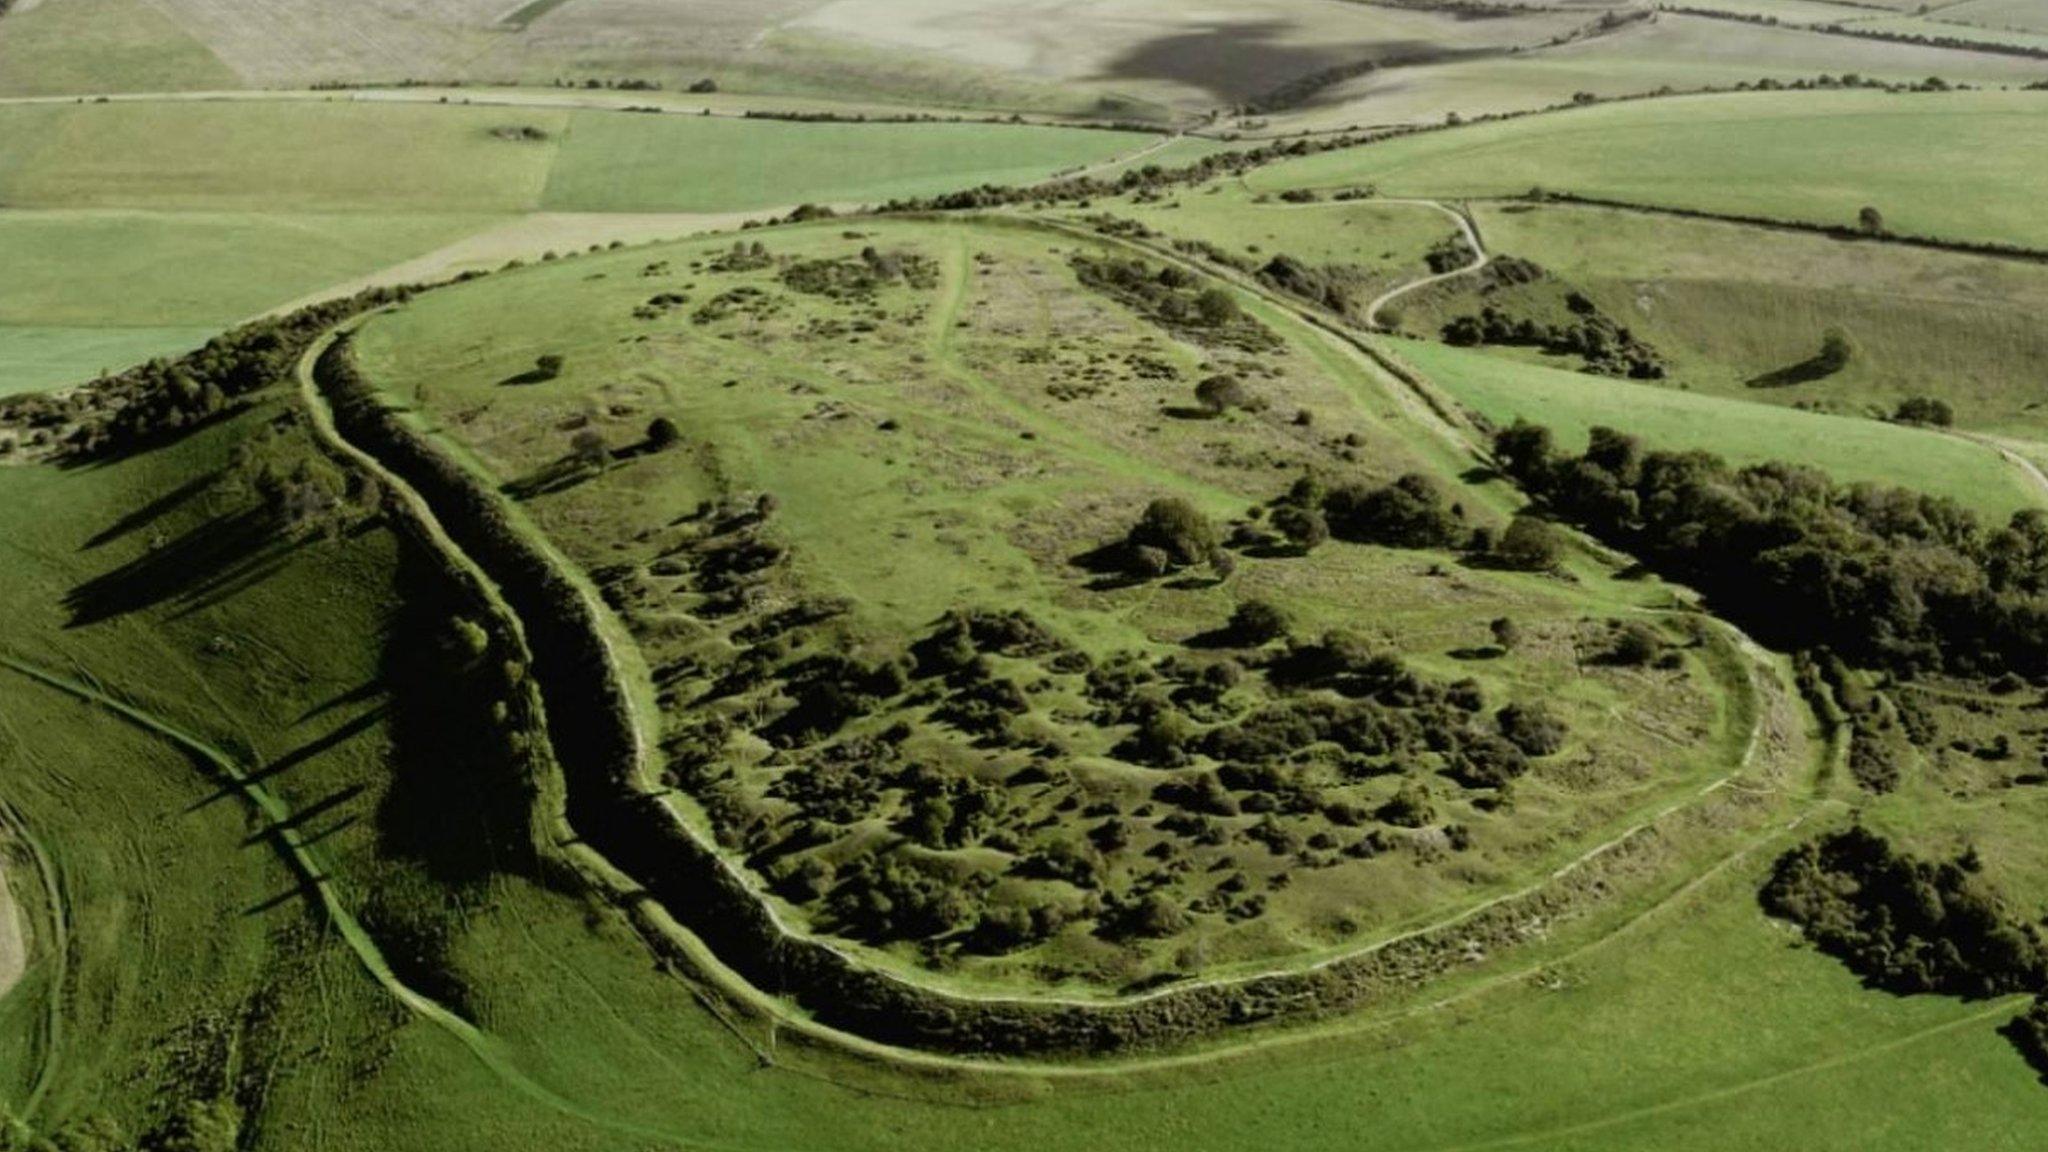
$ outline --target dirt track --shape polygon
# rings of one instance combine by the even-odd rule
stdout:
[[[4,860],[0,860],[0,996],[5,996],[20,980],[26,969],[26,950],[27,942],[19,910],[7,886]]]

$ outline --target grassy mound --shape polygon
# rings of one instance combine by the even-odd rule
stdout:
[[[1215,305],[1160,273],[1045,252],[1047,234],[1005,227],[862,222],[761,233],[759,242],[666,247],[578,259],[431,294],[367,325],[358,342],[364,372],[496,484],[597,580],[653,669],[669,774],[695,820],[754,872],[791,920],[966,982],[1121,986],[1329,953],[1502,890],[1560,862],[1559,837],[1586,843],[1734,755],[1741,676],[1709,645],[1640,670],[1602,661],[1606,618],[1638,601],[1624,586],[1453,568],[1458,558],[1338,541],[1304,555],[1242,518],[1221,564],[1211,546],[1164,547],[1165,576],[1132,575],[1115,547],[1150,499],[1182,500],[1195,520],[1225,521],[1273,498],[1306,469],[1366,489],[1433,466],[1366,371],[1284,316],[1225,294]],[[1546,698],[1570,736],[1507,752],[1504,775],[1475,767],[1481,745],[1410,742],[1395,732],[1493,731],[1495,710]],[[1235,374],[1242,411],[1207,415],[1194,385]],[[1280,631],[1248,636],[1234,620],[1253,601],[1278,606]],[[1499,649],[1483,622],[1511,614],[1527,640]],[[1457,538],[1496,515],[1474,490]],[[478,353],[484,328],[521,334]],[[1640,727],[1601,723],[1613,709],[1640,716]],[[1339,536],[1367,534],[1330,508]],[[1346,608],[1370,594],[1369,620]]]

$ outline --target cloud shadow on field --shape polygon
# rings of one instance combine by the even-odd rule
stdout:
[[[1322,86],[1321,77],[1331,83],[1370,70],[1370,66],[1413,65],[1498,51],[1494,49],[1452,49],[1427,40],[1364,40],[1318,44],[1283,41],[1298,26],[1292,21],[1265,20],[1214,23],[1149,40],[1128,50],[1094,79],[1109,81],[1169,81],[1203,89],[1222,102],[1271,102],[1284,93],[1300,104]]]

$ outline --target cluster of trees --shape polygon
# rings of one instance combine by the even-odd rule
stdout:
[[[2038,994],[2033,1003],[2005,1027],[2004,1033],[2037,1072],[2041,1073],[2044,1081],[2048,1081],[2048,990]]]
[[[253,322],[217,337],[181,359],[156,359],[62,395],[30,394],[0,400],[0,424],[62,437],[61,454],[74,459],[105,459],[178,438],[189,431],[242,408],[254,392],[289,379],[299,358],[320,334],[347,315],[410,297],[412,289],[376,289],[345,299],[315,305],[283,317]]]
[[[1446,342],[1460,347],[1487,344],[1537,347],[1556,355],[1576,355],[1583,359],[1586,371],[1635,379],[1662,379],[1667,372],[1658,351],[1638,338],[1631,329],[1602,314],[1586,297],[1574,292],[1567,297],[1567,305],[1575,317],[1570,323],[1542,323],[1528,317],[1515,318],[1492,304],[1485,305],[1479,313],[1457,316],[1443,326],[1440,334]]]
[[[1304,552],[1331,536],[1348,541],[1393,547],[1463,551],[1474,564],[1523,571],[1549,571],[1561,562],[1564,543],[1553,525],[1533,515],[1519,514],[1499,534],[1486,525],[1471,526],[1462,504],[1450,500],[1438,483],[1427,475],[1409,472],[1379,487],[1355,480],[1329,485],[1313,474],[1303,476],[1269,507],[1268,524]]]
[[[1431,273],[1441,275],[1464,268],[1474,261],[1475,255],[1461,232],[1445,238],[1433,245],[1425,255],[1425,261]]]
[[[1224,547],[1214,521],[1186,500],[1174,496],[1152,500],[1128,532],[1118,548],[1121,569],[1137,578],[1152,578],[1179,570],[1205,564],[1225,576],[1235,565]]]
[[[1313,268],[1296,258],[1285,254],[1276,254],[1256,270],[1257,278],[1267,286],[1319,305],[1339,314],[1349,313],[1355,296],[1343,272],[1335,268]],[[1248,263],[1235,255],[1211,246],[1209,250],[1196,249],[1198,255],[1249,272]]]
[[[1233,346],[1249,352],[1271,351],[1282,344],[1278,337],[1260,321],[1244,312],[1231,292],[1213,283],[1205,287],[1199,276],[1175,265],[1155,266],[1140,259],[1076,254],[1071,262],[1081,283],[1113,298],[1166,328],[1206,343]]]
[[[1951,427],[1954,422],[1953,408],[1947,401],[1932,397],[1916,396],[1900,401],[1893,412],[1893,422],[1941,427]]]
[[[1791,650],[1829,647],[1855,662],[1901,670],[1945,668],[1960,672],[2011,670],[2027,676],[2048,671],[2048,512],[2022,509],[2002,528],[1988,529],[1954,500],[1876,484],[1838,485],[1817,469],[1780,462],[1737,469],[1710,452],[1646,452],[1635,438],[1608,428],[1593,428],[1586,451],[1576,456],[1559,454],[1549,429],[1520,420],[1494,437],[1497,465],[1557,516],[1580,526],[1710,594],[1733,620]]]
[[[1929,862],[1895,850],[1884,838],[1859,826],[1804,844],[1780,857],[1760,897],[1769,913],[1796,923],[1817,946],[1842,960],[1870,984],[1900,993],[1935,992],[1978,998],[2038,989],[2048,977],[2048,952],[2035,925],[2014,919],[1979,876],[1975,855],[1969,851],[1949,862]]]
[[[937,284],[938,264],[928,257],[908,252],[885,252],[868,245],[856,259],[816,259],[792,263],[781,272],[782,282],[794,291],[841,300],[866,300],[881,288],[900,279],[914,288],[929,289]]]

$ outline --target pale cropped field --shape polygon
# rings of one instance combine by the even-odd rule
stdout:
[[[1564,46],[1501,57],[1432,64],[1375,72],[1329,89],[1311,106],[1271,120],[1271,131],[1442,121],[1451,111],[1468,118],[1487,113],[1528,110],[1569,102],[1578,91],[1604,96],[1643,94],[1668,86],[1680,91],[1729,86],[1768,78],[1786,82],[1828,74],[1854,73],[1895,81],[1918,81],[1931,75],[1983,85],[2024,85],[2048,73],[2041,60],[1884,42],[1801,30],[1663,13],[1650,22]]]

